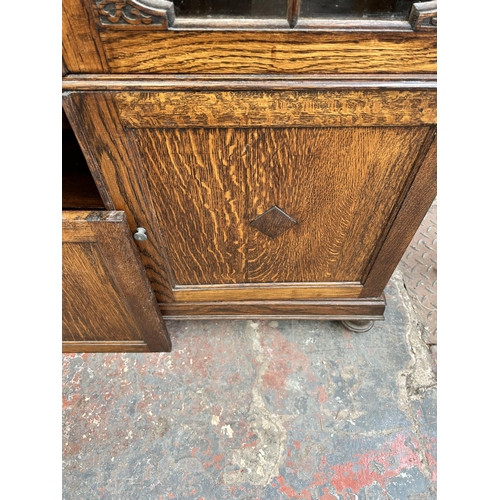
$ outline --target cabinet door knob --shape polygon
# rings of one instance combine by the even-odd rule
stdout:
[[[135,240],[139,241],[143,241],[147,240],[146,229],[142,228],[143,227],[138,227],[133,235]]]

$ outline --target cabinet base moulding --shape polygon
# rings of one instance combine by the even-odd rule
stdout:
[[[160,303],[159,307],[164,320],[225,319],[263,319],[267,320],[274,319],[329,320],[383,320],[386,304],[385,295],[376,298],[358,299],[314,300],[258,301],[212,302],[188,302]]]

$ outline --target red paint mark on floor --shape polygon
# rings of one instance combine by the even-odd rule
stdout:
[[[320,387],[316,389],[316,393],[317,399],[320,404],[325,402],[328,401],[328,395],[326,390],[324,386],[320,386]]]
[[[80,399],[81,395],[79,394],[75,394],[74,396],[69,399],[67,399],[64,395],[62,398],[62,410],[66,410],[69,407],[73,405]]]
[[[303,490],[299,493],[285,483],[285,479],[280,475],[277,479],[280,485],[279,491],[284,493],[290,498],[294,498],[308,500],[313,500],[312,494],[308,490]]]
[[[430,452],[426,452],[426,455],[429,466],[432,472],[432,481],[435,483],[437,480],[437,462],[435,457],[433,453]]]
[[[326,487],[322,489],[324,493],[319,499],[320,500],[338,500],[338,497],[334,496],[329,493],[328,488],[326,488]]]
[[[327,464],[326,457],[323,455],[320,460],[320,464],[319,468],[320,470],[314,474],[312,486],[318,486],[323,485],[329,482],[329,478],[325,472],[324,471],[326,467]]]
[[[221,466],[220,464],[224,456],[223,454],[215,454],[212,459],[212,460],[203,464],[203,468],[206,469],[214,465],[216,469],[221,470]]]
[[[331,484],[338,493],[342,493],[349,489],[357,495],[362,488],[371,485],[374,481],[384,487],[389,479],[400,474],[401,471],[415,466],[421,468],[421,465],[417,454],[415,450],[419,446],[415,440],[408,441],[404,434],[398,434],[395,439],[386,443],[384,447],[378,451],[369,451],[364,454],[360,455],[358,460],[330,467],[334,474]]]
[[[262,347],[267,350],[270,361],[267,370],[262,379],[264,389],[272,389],[278,391],[285,389],[285,382],[288,375],[295,372],[306,371],[310,369],[310,359],[294,344],[290,342],[279,332],[273,331],[263,342]]]

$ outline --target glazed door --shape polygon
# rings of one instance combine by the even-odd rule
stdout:
[[[434,91],[372,90],[343,90],[271,91],[241,91],[73,93],[66,96],[66,111],[86,150],[89,162],[102,183],[101,188],[117,209],[126,210],[130,225],[146,227],[150,238],[138,246],[159,301],[227,301],[273,299],[352,298],[362,295],[363,285],[409,187],[433,133]]]

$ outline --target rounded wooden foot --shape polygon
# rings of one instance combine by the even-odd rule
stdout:
[[[369,331],[374,325],[374,320],[344,320],[340,322],[349,330],[356,333],[361,333]]]

